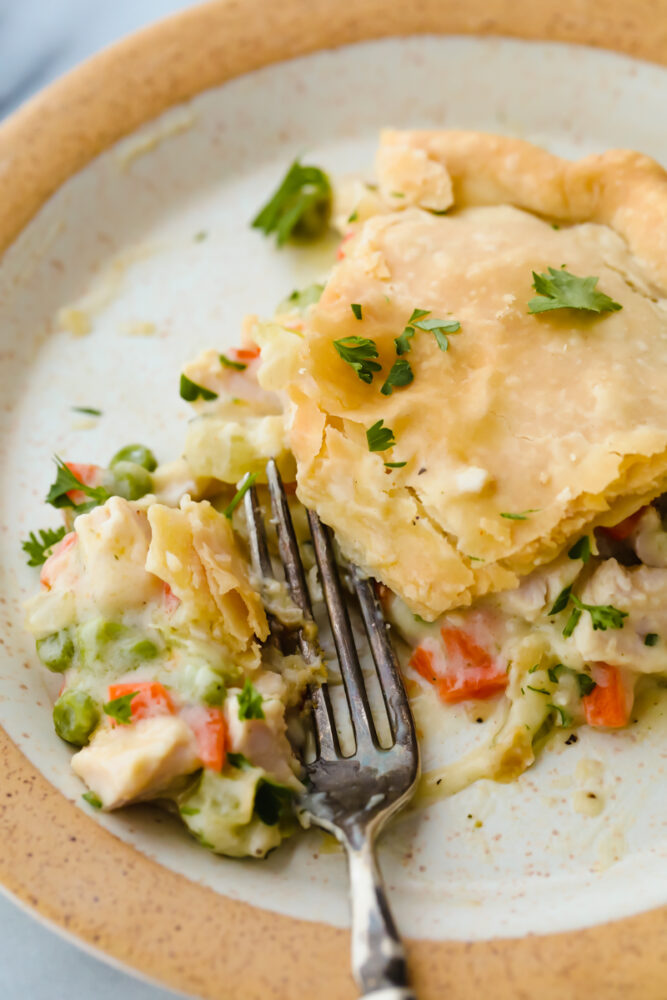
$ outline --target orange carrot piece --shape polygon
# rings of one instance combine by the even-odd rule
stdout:
[[[163,685],[158,682],[137,682],[133,683],[121,683],[110,685],[108,689],[108,696],[110,701],[137,691],[131,702],[131,710],[132,722],[157,715],[173,714],[175,710],[171,697]]]
[[[220,707],[194,706],[183,710],[182,715],[184,719],[193,731],[198,746],[199,756],[204,767],[217,771],[221,771],[225,761],[226,739],[226,730],[223,712]]]
[[[618,728],[624,727],[629,722],[630,707],[623,684],[620,671],[617,667],[604,663],[594,664],[593,677],[596,682],[596,687],[582,699],[587,722],[591,726],[595,727]]]

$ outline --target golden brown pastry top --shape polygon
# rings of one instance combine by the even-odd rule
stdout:
[[[667,177],[654,162],[632,153],[613,153],[572,164],[516,140],[465,133],[385,133],[379,158],[380,192],[389,208],[358,227],[308,322],[298,373],[288,384],[293,407],[291,445],[297,460],[300,498],[333,526],[345,553],[403,596],[415,611],[430,618],[481,593],[513,586],[520,575],[556,555],[565,544],[595,523],[613,523],[664,489],[667,478],[667,305],[661,285],[667,276]],[[563,266],[574,275],[599,277],[598,289],[622,304],[622,310],[597,316],[572,309],[529,315],[533,273]],[[415,381],[385,397],[379,390],[396,356],[394,342],[416,307],[436,317],[461,321],[445,353],[430,332],[416,331],[408,355]],[[367,386],[337,354],[332,341],[354,335],[375,340],[383,370]],[[365,430],[381,418],[394,431],[396,446],[389,451],[369,453]],[[402,168],[411,173],[403,199],[398,196]],[[433,214],[446,208],[450,189],[455,202],[447,214]],[[403,468],[388,470],[384,461],[407,462]],[[362,305],[362,320],[356,320],[350,304]]]

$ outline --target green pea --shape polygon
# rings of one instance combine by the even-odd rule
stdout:
[[[97,705],[91,696],[85,691],[71,689],[65,691],[55,703],[53,711],[53,717],[55,729],[60,738],[76,746],[82,746],[86,745],[92,732],[99,722],[100,714]]]
[[[61,673],[69,668],[75,651],[73,642],[67,629],[63,629],[36,641],[37,652],[43,664],[52,672]]]
[[[118,461],[112,467],[111,472],[113,477],[109,491],[128,500],[137,500],[152,490],[153,485],[150,473],[140,464],[130,461]]]
[[[158,656],[159,652],[158,648],[151,640],[145,639],[137,642],[130,647],[128,651],[130,658],[141,660],[148,660],[153,659]]]
[[[109,467],[113,469],[115,465],[121,462],[131,462],[141,466],[149,472],[153,472],[157,466],[157,461],[152,451],[142,444],[134,443],[126,446],[117,451],[111,460]]]

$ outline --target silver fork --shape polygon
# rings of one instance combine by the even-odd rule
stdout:
[[[312,690],[311,695],[317,750],[315,760],[304,764],[308,785],[300,805],[314,823],[333,833],[345,847],[348,858],[351,893],[352,939],[352,970],[363,997],[375,1000],[417,1000],[409,986],[405,953],[391,913],[375,853],[375,839],[385,823],[405,805],[414,790],[420,770],[418,745],[411,711],[381,609],[372,583],[355,568],[349,566],[350,580],[360,608],[385,703],[393,744],[386,749],[379,745],[334,556],[329,532],[312,510],[307,513],[355,738],[355,754],[345,757],[341,753],[327,684]],[[306,581],[287,501],[277,467],[272,460],[267,464],[267,476],[280,553],[291,597],[309,620],[313,617]],[[250,540],[251,555],[255,572],[267,578],[273,575],[262,515],[254,487],[244,497]],[[308,663],[320,654],[302,629],[299,633],[300,652]]]

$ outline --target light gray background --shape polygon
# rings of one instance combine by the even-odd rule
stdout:
[[[0,117],[6,116],[41,88],[111,42],[155,20],[196,3],[184,0],[14,0],[0,0]],[[4,1000],[71,1000],[167,1000],[176,994],[143,983],[98,961],[48,930],[4,897],[0,895],[0,997]]]

